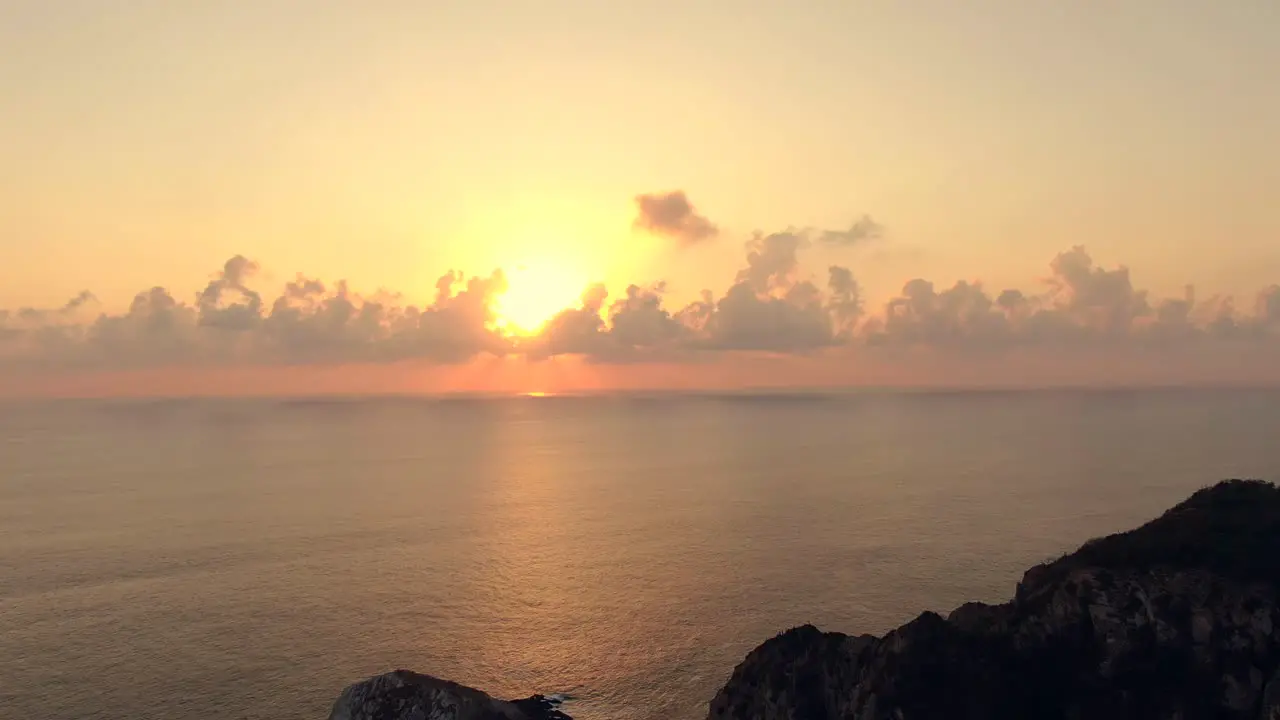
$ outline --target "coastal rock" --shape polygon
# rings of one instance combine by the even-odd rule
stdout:
[[[1228,481],[1200,491],[1155,520],[1135,530],[1091,541],[1074,553],[1028,570],[1011,601],[1001,605],[965,604],[945,618],[929,611],[881,638],[848,636],[807,626],[786,631],[749,653],[710,705],[710,720],[833,720],[1014,719],[1280,719],[1280,487],[1257,481]]]
[[[404,670],[397,670],[353,684],[345,689],[335,703],[329,720],[572,720],[556,708],[557,703],[540,695],[517,701],[498,700],[481,691],[427,675]]]

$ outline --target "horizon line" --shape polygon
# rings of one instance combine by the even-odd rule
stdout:
[[[329,402],[353,402],[387,400],[431,401],[548,400],[656,397],[691,398],[810,397],[814,398],[865,395],[962,395],[995,394],[1155,392],[1185,391],[1252,392],[1280,392],[1280,383],[1230,383],[1194,382],[1145,384],[1125,383],[1072,383],[1033,385],[924,385],[756,387],[691,389],[687,388],[629,388],[557,391],[549,390],[514,391],[392,391],[289,393],[282,394],[262,393],[111,394],[23,395],[0,396],[0,404],[31,404],[65,402],[123,401],[182,402],[186,401],[253,400],[288,402],[324,401]]]

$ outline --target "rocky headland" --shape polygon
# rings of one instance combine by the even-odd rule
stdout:
[[[1280,488],[1263,482],[1229,481],[1200,491],[1141,528],[1089,542],[1076,552],[1027,571],[1011,601],[1000,605],[966,604],[944,617],[929,611],[883,637],[843,635],[806,626],[784,632],[750,653],[711,703],[709,718],[774,720],[971,718],[1110,719],[1280,718],[1280,618],[1275,600],[1280,572]]]
[[[396,670],[352,685],[345,689],[335,703],[329,720],[572,720],[556,709],[558,703],[539,694],[523,700],[509,701],[498,700],[481,691],[431,676],[404,670]]]
[[[1199,491],[1158,518],[1134,530],[1090,541],[1074,553],[1027,570],[1010,601],[999,605],[965,604],[944,617],[929,611],[883,636],[852,636],[805,626],[783,632],[749,653],[710,704],[708,720],[806,720],[1041,719],[1280,720],[1280,615],[1276,604],[1280,581],[1280,488],[1266,482],[1233,480]],[[565,720],[566,716],[540,695],[518,703],[494,700],[482,692],[400,670],[347,688],[335,706],[330,720]]]

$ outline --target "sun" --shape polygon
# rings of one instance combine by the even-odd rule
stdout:
[[[522,264],[506,271],[508,286],[507,291],[498,298],[494,308],[499,326],[514,334],[535,334],[555,315],[562,310],[579,306],[581,295],[588,284],[569,269],[548,263],[536,264]]]

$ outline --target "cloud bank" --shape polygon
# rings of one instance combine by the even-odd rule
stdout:
[[[413,360],[442,364],[465,362],[480,354],[505,354],[511,351],[511,339],[496,329],[493,303],[506,288],[506,280],[500,269],[487,277],[465,277],[453,271],[438,279],[434,302],[423,307],[403,303],[387,293],[365,298],[350,291],[343,280],[330,285],[302,275],[287,283],[268,308],[260,293],[248,287],[259,266],[240,255],[228,260],[212,281],[189,302],[178,300],[167,288],[156,286],[138,293],[124,313],[84,318],[78,312],[88,296],[84,293],[56,311],[23,309],[13,312],[0,310],[0,361],[4,366],[43,369],[101,369],[239,363],[268,365],[319,364]]]
[[[1098,267],[1084,247],[1070,247],[1049,260],[1047,276],[1022,288],[989,289],[978,279],[945,286],[914,277],[880,307],[867,307],[853,268],[841,265],[806,270],[801,257],[813,246],[848,248],[881,235],[880,225],[865,215],[844,230],[791,229],[753,236],[745,242],[742,263],[730,287],[677,307],[668,302],[666,284],[631,285],[615,293],[601,284],[585,288],[579,303],[556,314],[533,337],[507,334],[492,309],[507,286],[502,270],[475,277],[452,271],[440,276],[431,302],[418,306],[388,292],[360,296],[341,281],[329,283],[299,274],[270,296],[260,286],[258,264],[241,255],[229,259],[204,288],[185,296],[160,285],[140,291],[124,312],[99,312],[94,296],[86,290],[58,308],[0,310],[0,369],[51,372],[239,366],[284,367],[410,362],[438,366],[459,365],[481,357],[518,357],[534,363],[566,355],[596,366],[693,366],[758,356],[812,358],[853,367],[878,357],[926,357],[931,371],[999,364],[1004,358],[1040,353],[1041,363],[1088,354],[1105,375],[1109,358],[1215,357],[1223,368],[1237,355],[1280,349],[1280,284],[1242,295],[1199,298],[1190,285],[1181,296],[1159,299],[1134,286],[1128,267]],[[681,192],[636,198],[645,226],[685,242],[715,228],[695,212]],[[789,363],[797,384],[805,380],[804,364]]]

